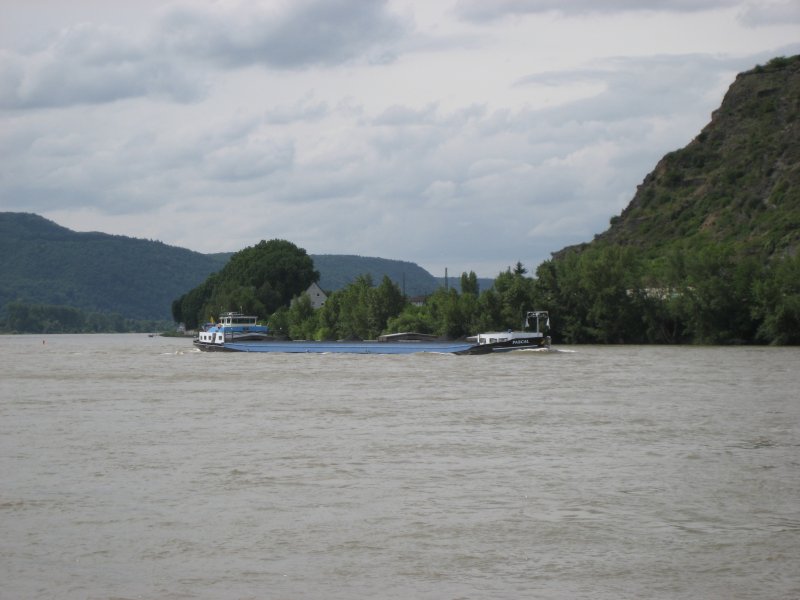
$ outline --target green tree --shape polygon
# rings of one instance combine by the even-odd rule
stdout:
[[[38,304],[28,304],[20,302],[12,302],[7,307],[4,323],[0,323],[4,330],[19,333],[45,333],[49,334],[68,333],[85,333],[146,331],[167,330],[171,324],[163,321],[124,319],[121,315],[92,312],[88,313],[76,308],[67,306]]]
[[[587,250],[583,252],[568,252],[557,260],[546,261],[537,270],[538,279],[533,285],[532,297],[537,300],[536,304],[554,312],[555,335],[569,343],[616,343],[628,341],[640,341],[642,329],[641,316],[637,309],[637,303],[642,301],[644,296],[639,284],[637,259],[633,251],[617,247],[611,248],[606,247]]]
[[[335,295],[339,295],[339,314],[338,329],[342,338],[356,338],[369,339],[371,335],[369,312],[369,298],[373,283],[371,276],[367,274],[358,276],[355,281]]]
[[[772,264],[762,280],[754,281],[754,314],[761,321],[756,337],[760,341],[772,344],[800,344],[800,253],[796,255],[779,259]]]
[[[409,332],[413,332],[427,334],[433,334],[436,329],[429,311],[426,307],[408,304],[404,308],[402,312],[395,317],[389,319],[387,325],[387,331],[392,333]]]
[[[461,276],[460,285],[462,294],[470,294],[477,297],[480,293],[480,289],[477,277],[474,271],[470,271],[468,275],[465,271]]]
[[[288,312],[288,326],[289,336],[293,339],[314,339],[318,328],[318,319],[310,298],[307,294],[303,293],[292,302]]]
[[[472,334],[494,330],[503,327],[503,311],[502,300],[499,293],[493,288],[489,288],[480,295],[476,309],[474,325],[471,330]]]
[[[580,258],[581,283],[585,290],[585,296],[589,301],[586,319],[587,329],[591,336],[591,341],[605,343],[641,342],[641,319],[637,310],[636,301],[639,286],[638,281],[638,263],[633,249],[619,246],[597,248],[597,251],[584,253]]]
[[[209,319],[211,315],[207,313],[204,307],[208,304],[215,288],[219,282],[219,278],[218,274],[212,274],[205,281],[182,296],[177,300],[173,302],[173,317],[178,323],[183,322],[187,328],[194,329]]]
[[[756,277],[757,269],[754,262],[734,255],[733,248],[710,244],[687,257],[687,284],[683,291],[686,300],[684,317],[692,339],[696,343],[718,344],[723,343],[742,343],[753,339],[758,325],[752,318],[751,286]]]
[[[509,269],[499,274],[495,281],[494,287],[500,297],[501,307],[500,321],[496,324],[499,328],[508,329],[518,329],[521,325],[527,311],[533,309],[534,295],[534,283],[532,279],[525,277],[527,271],[519,261],[513,272]]]
[[[319,279],[319,274],[314,268],[312,260],[304,250],[285,240],[263,241],[234,254],[223,269],[173,303],[173,316],[180,319],[190,328],[195,328],[211,316],[230,310],[237,310],[261,316],[269,315],[282,307],[288,306],[293,297],[298,295]]]
[[[370,290],[367,297],[369,332],[370,337],[377,337],[386,329],[389,319],[398,316],[404,308],[406,301],[400,289],[388,276],[384,276],[379,286]]]
[[[318,329],[315,335],[315,339],[324,340],[333,340],[341,337],[339,329],[340,300],[340,296],[334,293],[330,295],[323,306],[317,311]]]
[[[271,333],[278,337],[289,337],[290,326],[289,307],[282,306],[269,317],[267,324]]]

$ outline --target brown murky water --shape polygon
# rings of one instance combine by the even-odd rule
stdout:
[[[0,598],[287,598],[687,598],[800,598],[800,350],[771,348],[573,347],[546,354],[522,352],[499,356],[404,355],[398,356],[205,354],[191,350],[191,341],[132,335],[94,336],[0,336]]]

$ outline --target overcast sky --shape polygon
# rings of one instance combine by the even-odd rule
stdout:
[[[473,270],[489,278],[520,260],[531,270],[563,246],[589,240],[630,202],[637,186],[665,153],[686,145],[710,119],[736,74],[777,56],[800,53],[800,2],[794,0],[195,0],[179,3],[143,0],[0,0],[0,210],[35,212],[77,231],[99,231],[157,240],[203,252],[236,251],[264,239],[285,238],[315,254],[356,254],[414,261],[436,275]]]

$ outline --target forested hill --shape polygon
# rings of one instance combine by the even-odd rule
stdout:
[[[682,149],[666,155],[640,186],[628,207],[611,221],[611,227],[597,238],[596,243],[632,246],[652,257],[662,254],[669,248],[701,248],[710,242],[727,246],[736,251],[767,258],[773,255],[795,254],[800,244],[800,56],[775,59],[764,65],[738,75],[710,122],[692,142]]]
[[[359,275],[369,274],[375,283],[379,283],[384,275],[388,276],[394,283],[409,296],[431,294],[438,286],[438,281],[427,271],[415,263],[404,261],[372,257],[365,257],[354,255],[319,255],[311,255],[315,267],[320,273],[319,285],[326,291],[335,291],[341,289],[354,282]]]
[[[132,319],[169,319],[172,300],[223,266],[227,259],[224,255],[207,255],[153,241],[95,232],[85,233],[75,232],[35,214],[0,212],[0,311],[11,301],[66,306],[102,313],[116,313]]]
[[[94,232],[86,233],[75,232],[35,214],[0,212],[0,317],[9,302],[66,306],[92,312],[113,313],[135,319],[170,319],[171,302],[204,281],[210,274],[219,270],[229,261],[230,253],[204,254],[154,241]],[[338,290],[367,272],[378,283],[385,273],[401,287],[404,280],[408,295],[432,293],[438,286],[437,279],[416,264],[402,261],[355,256],[319,255],[312,257],[321,276],[320,283],[325,290]]]
[[[778,58],[737,76],[710,122],[686,147],[666,155],[644,180],[627,208],[611,220],[611,227],[589,243],[562,249],[537,269],[538,287],[548,309],[559,312],[557,328],[564,340],[574,342],[800,343],[800,57]]]

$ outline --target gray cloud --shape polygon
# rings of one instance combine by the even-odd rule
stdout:
[[[106,103],[128,98],[143,97],[164,97],[174,101],[186,102],[197,99],[203,94],[203,86],[187,70],[158,55],[118,30],[84,24],[63,30],[44,47],[22,53],[5,50],[0,55],[0,107],[13,109],[51,107]]]
[[[370,252],[427,262],[445,260],[442,247],[470,268],[503,260],[534,265],[565,244],[591,239],[630,200],[637,184],[664,153],[686,144],[705,124],[735,72],[753,65],[748,61],[694,55],[606,60],[579,70],[533,74],[517,82],[519,91],[579,81],[603,85],[596,95],[548,109],[490,110],[479,104],[447,110],[434,103],[419,108],[397,103],[370,115],[351,105],[349,111],[335,109],[336,127],[321,121],[312,137],[292,129],[299,115],[321,115],[328,109],[310,98],[259,114],[226,115],[214,123],[185,116],[194,125],[161,132],[162,124],[143,122],[118,133],[114,122],[127,123],[135,107],[114,117],[86,113],[68,125],[32,117],[6,133],[8,144],[2,150],[8,185],[5,190],[20,208],[42,212],[68,206],[92,207],[109,213],[151,211],[167,198],[193,213],[234,201],[252,214],[248,224],[222,223],[245,235],[262,235],[265,222],[277,234],[322,252]],[[494,240],[492,244],[475,246],[475,234]],[[101,121],[109,121],[110,131],[98,129]]]
[[[330,114],[330,110],[328,104],[323,101],[314,101],[313,98],[306,98],[289,106],[279,106],[268,109],[265,113],[265,119],[268,123],[277,124],[288,124],[297,122],[301,122],[317,121],[324,118]]]
[[[393,105],[387,108],[377,117],[372,121],[376,125],[407,126],[420,125],[427,125],[435,123],[436,105],[431,104],[423,109],[418,109],[397,105]]]
[[[163,120],[141,119],[138,106],[120,105],[101,112],[88,107],[72,109],[72,118],[65,121],[57,111],[23,114],[6,130],[7,142],[0,144],[0,155],[6,180],[2,186],[3,210],[23,210],[42,212],[63,209],[95,209],[107,214],[137,214],[171,203],[189,202],[216,195],[228,198],[251,194],[264,188],[267,182],[278,173],[291,170],[294,160],[293,140],[266,135],[261,119],[256,116],[224,119],[218,124],[206,119],[201,126],[179,127],[165,130]]]
[[[601,2],[594,0],[495,0],[488,2],[481,0],[459,0],[455,7],[456,14],[464,20],[480,22],[510,16],[554,12],[566,15],[589,14],[610,14],[622,12],[662,11],[673,12],[694,12],[723,7],[731,7],[739,4],[740,0],[649,0],[645,2],[641,0],[605,0]]]
[[[20,109],[62,107],[84,104],[99,104],[140,97],[162,98],[175,102],[192,102],[202,98],[206,90],[205,74],[200,75],[207,62],[224,67],[264,66],[283,69],[311,66],[333,66],[352,60],[380,63],[392,60],[399,47],[396,43],[411,30],[411,24],[389,12],[384,2],[356,0],[305,0],[284,4],[278,13],[247,4],[236,9],[187,5],[170,7],[147,35],[137,38],[124,31],[91,24],[82,24],[63,29],[43,46],[23,51],[0,50],[0,108]],[[306,108],[305,118],[311,111],[324,111],[325,107],[318,105]],[[280,120],[288,117],[275,114],[267,117]]]
[[[519,86],[531,85],[556,86],[573,83],[587,83],[602,84],[604,89],[596,95],[545,111],[555,118],[564,118],[565,114],[578,115],[585,121],[593,120],[607,122],[645,116],[664,117],[677,113],[683,113],[705,102],[710,88],[730,84],[729,73],[755,67],[746,60],[724,57],[716,57],[705,55],[664,55],[638,58],[617,57],[604,60],[591,67],[565,71],[533,74],[518,81]]]
[[[383,248],[413,247],[420,256],[435,256],[444,247],[473,266],[485,261],[520,260],[532,266],[563,245],[584,241],[607,228],[609,218],[620,211],[632,198],[636,186],[665,153],[687,144],[709,120],[735,72],[754,66],[753,59],[732,59],[695,55],[606,60],[593,68],[528,77],[520,86],[585,81],[604,84],[602,91],[591,97],[548,109],[461,111],[461,119],[432,106],[421,109],[393,105],[373,121],[381,127],[370,135],[370,161],[362,166],[373,174],[363,191],[366,198],[384,200],[382,206],[392,203],[415,228],[373,226]],[[492,240],[492,244],[475,246],[476,234]]]
[[[474,269],[482,275],[494,275],[498,266],[521,261],[532,268],[564,245],[588,240],[630,201],[637,185],[663,154],[686,144],[708,120],[736,72],[767,61],[772,55],[735,59],[702,55],[598,58],[579,69],[521,74],[519,65],[560,64],[507,46],[519,55],[493,79],[492,94],[478,88],[486,63],[472,73],[480,44],[503,34],[502,28],[480,30],[487,38],[473,40],[474,26],[436,24],[417,32],[383,3],[364,0],[305,0],[273,3],[272,13],[250,3],[214,2],[168,9],[142,36],[89,25],[67,29],[36,50],[0,52],[0,106],[7,108],[70,107],[63,110],[9,110],[2,112],[0,196],[3,210],[26,210],[91,219],[95,229],[117,222],[116,232],[162,238],[202,251],[235,250],[267,237],[284,237],[314,252],[368,254],[413,260],[433,270]],[[492,17],[558,9],[574,15],[602,2],[460,2],[459,10]],[[698,3],[658,2],[647,7],[670,11],[732,6],[720,0]],[[453,90],[433,78],[443,72],[464,74]],[[637,10],[639,3],[617,1],[602,4],[610,11]],[[372,67],[396,53],[409,55],[386,70]],[[537,109],[550,94],[561,104]],[[205,236],[210,221],[225,235]],[[458,38],[466,29],[471,45]]]
[[[204,171],[210,178],[226,181],[261,179],[273,173],[290,168],[294,162],[295,153],[293,144],[287,143],[273,143],[267,140],[248,140],[248,142],[221,147],[206,154],[205,159]]]
[[[187,5],[169,10],[162,18],[158,30],[158,38],[170,51],[200,60],[208,60],[227,66],[263,65],[275,68],[291,68],[315,65],[334,65],[366,56],[377,64],[392,59],[392,44],[409,31],[410,24],[388,11],[385,1],[343,0],[301,0],[283,5],[281,11],[268,11],[255,5],[243,5],[228,11],[224,7],[202,8]]]
[[[795,24],[800,23],[800,4],[795,0],[785,0],[781,1],[755,4],[748,4],[741,13],[739,18],[742,23],[749,26],[755,27],[786,24]]]

